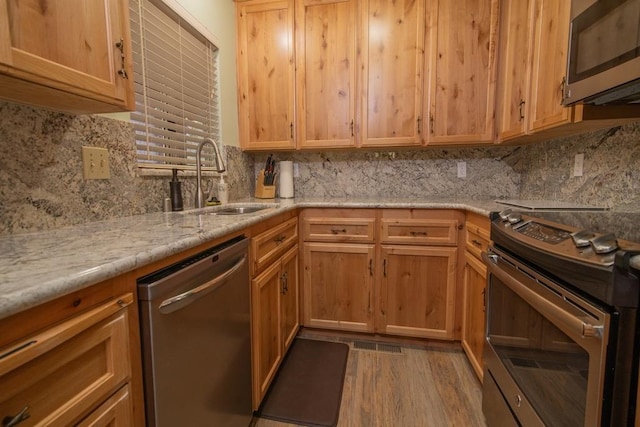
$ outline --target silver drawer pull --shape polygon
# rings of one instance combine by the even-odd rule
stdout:
[[[2,427],[12,427],[16,426],[30,417],[29,411],[29,407],[25,406],[17,415],[13,416],[7,416],[3,418],[2,423]]]

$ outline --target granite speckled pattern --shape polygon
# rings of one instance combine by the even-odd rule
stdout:
[[[484,215],[500,207],[491,201],[456,200],[389,200],[380,198],[353,200],[318,198],[306,200],[282,200],[278,207],[240,216],[219,216],[208,214],[214,209],[206,208],[200,214],[194,211],[179,213],[154,213],[101,221],[34,233],[9,235],[0,237],[0,278],[0,319],[7,316],[126,272],[244,228],[270,217],[294,208],[313,207],[407,207],[468,209]],[[255,203],[260,201],[246,199],[246,203]]]
[[[611,207],[621,208],[640,204],[640,121],[622,126],[575,136],[548,141],[523,147],[519,156],[512,156],[505,159],[521,177],[520,199],[546,199],[567,201],[588,204],[599,204]],[[584,154],[583,176],[573,177],[574,156],[580,153]]]
[[[141,176],[135,162],[135,149],[133,129],[131,123],[95,115],[68,115],[0,101],[0,235],[52,229],[89,222],[160,211],[163,199],[169,196],[169,176]],[[247,197],[253,190],[253,159],[237,147],[225,146],[228,169],[226,180],[230,185],[229,200]],[[109,151],[111,180],[84,180],[82,175],[81,146],[106,147]],[[194,205],[195,181],[194,176],[184,177],[180,174],[183,185],[183,198],[186,207]],[[208,177],[204,185],[209,186],[212,179]]]
[[[520,174],[513,170],[508,159],[519,150],[512,148],[492,148],[424,149],[393,151],[322,152],[316,153],[300,152],[275,154],[275,160],[291,160],[299,165],[299,177],[294,178],[295,197],[382,197],[427,198],[451,198],[482,199],[517,196],[520,188]],[[457,164],[462,161],[466,162],[467,178],[457,178]],[[255,160],[256,174],[263,165],[267,155],[257,155]]]

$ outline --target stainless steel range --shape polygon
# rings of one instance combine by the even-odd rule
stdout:
[[[638,374],[639,347],[638,308],[640,304],[640,243],[640,223],[640,215],[609,212],[553,212],[519,213],[508,210],[492,215],[491,246],[483,256],[488,267],[487,342],[485,349],[485,372],[483,388],[483,408],[489,426],[513,425],[532,426],[630,426],[634,424]]]

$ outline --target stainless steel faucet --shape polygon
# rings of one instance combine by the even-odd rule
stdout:
[[[210,144],[214,150],[216,158],[215,159],[216,168],[218,173],[222,173],[226,170],[224,162],[218,146],[215,141],[209,138],[205,138],[198,146],[196,154],[196,160],[197,182],[195,200],[195,208],[202,208],[205,204],[205,196],[202,189],[201,158],[201,153],[204,145]]]

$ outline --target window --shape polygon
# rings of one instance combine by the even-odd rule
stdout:
[[[131,29],[136,99],[136,111],[130,115],[135,129],[138,167],[149,169],[171,169],[194,170],[196,162],[196,148],[205,137],[213,138],[223,150],[220,138],[218,71],[218,48],[160,0],[130,0]],[[210,151],[203,156],[203,170],[211,170],[213,166],[213,155],[210,147],[204,146]]]

